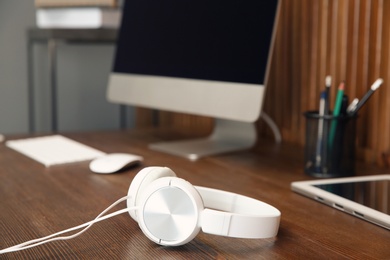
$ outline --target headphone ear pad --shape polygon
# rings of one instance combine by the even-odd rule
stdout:
[[[164,177],[156,180],[148,186],[144,193],[138,206],[138,224],[145,235],[151,240],[158,244],[168,246],[178,246],[189,242],[199,233],[201,224],[200,217],[204,209],[203,201],[197,190],[188,182],[182,179],[175,177]]]
[[[140,201],[145,191],[150,184],[151,183],[156,180],[163,177],[176,177],[176,174],[170,169],[166,167],[147,167],[138,172],[132,181],[128,191],[127,207],[130,208],[139,206]],[[130,210],[129,213],[134,220],[138,222],[137,214],[137,210]]]

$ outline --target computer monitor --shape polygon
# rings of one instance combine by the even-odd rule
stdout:
[[[259,118],[262,108],[269,70],[279,5],[277,0],[125,0],[123,8],[123,15],[116,48],[113,70],[110,75],[107,94],[109,102],[212,117],[216,119],[214,132],[208,137],[197,140],[152,144],[150,148],[186,157],[194,161],[203,156],[248,148],[254,145],[257,136],[254,122]]]

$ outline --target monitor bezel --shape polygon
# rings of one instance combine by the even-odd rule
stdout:
[[[145,75],[129,73],[120,73],[113,70],[110,74],[107,91],[107,97],[109,102],[135,106],[189,114],[246,122],[255,122],[260,116],[262,110],[268,82],[270,69],[276,34],[276,30],[280,11],[280,1],[275,0],[277,3],[273,27],[265,70],[263,83],[248,83],[208,80],[150,75]]]

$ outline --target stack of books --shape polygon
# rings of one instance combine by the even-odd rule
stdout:
[[[121,10],[119,6],[118,0],[35,0],[36,12],[36,19],[37,27],[46,29],[51,28],[71,28],[75,29],[88,28],[118,28],[121,20]]]

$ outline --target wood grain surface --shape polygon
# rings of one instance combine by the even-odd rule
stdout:
[[[150,150],[146,147],[150,142],[177,138],[177,134],[170,131],[137,130],[133,131],[85,133],[69,133],[64,135],[68,137],[106,152],[124,152],[138,154],[145,157],[144,165],[111,175],[100,175],[91,172],[88,167],[89,162],[81,162],[47,168],[40,164],[0,144],[0,245],[1,249],[29,240],[41,237],[87,222],[116,200],[126,195],[131,181],[139,170],[146,166],[167,166],[174,170],[178,176],[196,185],[220,189],[238,193],[264,201],[278,208],[282,213],[279,232],[276,238],[266,239],[239,239],[216,236],[200,233],[191,243],[178,247],[164,247],[156,245],[145,237],[134,220],[126,213],[96,224],[84,234],[71,240],[54,242],[24,251],[0,255],[0,259],[305,259],[390,259],[390,250],[388,245],[390,238],[389,231],[304,197],[291,191],[289,186],[292,181],[311,179],[303,174],[303,152],[300,147],[286,144],[281,145],[265,142],[259,143],[256,149],[205,158],[195,162]],[[358,174],[375,174],[384,173],[382,169],[366,165],[359,165]],[[124,208],[126,203],[122,203],[114,209]],[[19,138],[23,136],[6,136],[6,138]]]

